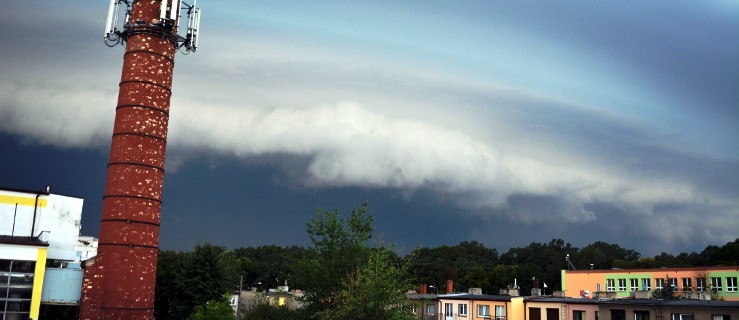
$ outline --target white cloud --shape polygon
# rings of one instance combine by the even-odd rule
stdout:
[[[8,81],[0,81],[0,116],[3,120],[0,124],[0,131],[21,136],[40,143],[63,147],[74,147],[78,148],[93,147],[99,147],[108,144],[109,138],[111,134],[114,115],[114,96],[108,91],[76,88],[62,84],[54,85],[47,83],[35,83],[21,84]]]

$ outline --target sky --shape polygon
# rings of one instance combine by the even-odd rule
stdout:
[[[304,225],[322,208],[347,213],[367,200],[374,219],[375,239],[404,251],[474,240],[501,251],[560,238],[579,247],[601,240],[649,255],[701,251],[708,245],[722,245],[739,237],[739,18],[739,3],[735,1],[259,1],[198,1],[202,12],[199,49],[194,53],[176,55],[164,188],[160,248],[187,251],[205,241],[230,248],[265,245],[310,245]],[[39,190],[51,185],[51,192],[84,198],[82,234],[98,234],[105,177],[124,47],[108,47],[102,42],[108,1],[61,2],[7,0],[0,15],[0,187]]]

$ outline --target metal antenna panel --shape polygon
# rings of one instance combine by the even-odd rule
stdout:
[[[131,12],[133,5],[137,0],[110,0],[107,15],[104,36],[104,42],[111,47],[125,42],[128,37],[133,34],[149,34],[168,39],[173,42],[178,50],[184,54],[195,52],[198,46],[201,11],[196,5],[197,0],[192,0],[194,4],[190,5],[181,0],[161,0],[159,19],[150,22],[146,21],[131,21]],[[178,34],[179,30],[179,19],[183,10],[187,16],[187,27],[183,35]]]

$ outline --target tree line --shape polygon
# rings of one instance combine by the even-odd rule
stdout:
[[[464,291],[472,287],[481,288],[484,293],[495,294],[516,282],[524,295],[534,287],[542,288],[545,282],[550,291],[560,287],[560,270],[568,268],[567,256],[573,267],[580,269],[643,268],[739,265],[739,239],[721,246],[709,246],[699,253],[681,253],[675,256],[664,252],[653,257],[642,257],[637,251],[598,240],[582,248],[575,247],[561,239],[554,239],[546,243],[533,242],[525,247],[511,248],[503,254],[476,241],[465,241],[453,246],[421,247],[404,256],[399,255],[392,245],[373,241],[373,218],[366,202],[343,217],[338,210],[318,210],[306,229],[312,243],[311,247],[269,245],[256,247],[244,247],[232,250],[207,243],[197,245],[191,252],[160,250],[158,261],[155,313],[157,319],[208,319],[207,311],[221,305],[222,312],[230,312],[223,294],[233,292],[242,284],[245,290],[254,287],[258,292],[284,284],[303,290],[306,308],[295,311],[264,305],[245,311],[243,319],[413,319],[410,310],[403,304],[405,292],[426,283],[431,293],[446,293],[445,282],[452,279],[455,291]]]

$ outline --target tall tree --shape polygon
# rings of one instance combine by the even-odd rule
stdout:
[[[453,280],[458,288],[480,287],[484,289],[489,286],[489,282],[484,274],[492,270],[498,262],[498,254],[496,249],[488,248],[476,241],[464,241],[455,246],[443,246],[435,248],[416,248],[411,255],[413,257],[411,270],[417,283],[441,286],[448,280]]]
[[[224,267],[220,263],[219,257],[225,250],[225,248],[206,243],[204,244],[198,244],[193,252],[188,254],[176,278],[176,290],[174,299],[170,303],[170,316],[174,319],[184,319],[190,316],[193,312],[195,306],[203,305],[207,302],[214,299],[218,299],[233,286],[227,282]]]
[[[317,317],[324,320],[367,320],[378,319],[399,320],[414,319],[411,308],[404,293],[413,287],[408,277],[407,264],[399,263],[392,251],[384,246],[371,251],[366,265],[358,268],[346,278],[342,282],[339,290],[331,299],[336,302],[335,308],[322,310]]]
[[[349,219],[345,219],[340,216],[338,209],[331,211],[318,209],[316,215],[307,225],[307,231],[313,245],[309,250],[307,257],[300,262],[296,271],[296,276],[306,292],[304,299],[310,314],[317,314],[324,310],[333,310],[337,308],[336,294],[342,282],[349,274],[366,265],[369,248],[368,241],[372,236],[372,217],[368,211],[368,205],[366,202],[361,206],[352,210]]]
[[[179,252],[167,250],[163,250],[159,252],[157,270],[155,300],[155,318],[161,320],[177,319],[172,316],[172,309],[177,303],[175,299],[176,294],[179,289],[178,281],[180,272],[187,259],[188,253]]]
[[[534,242],[523,248],[512,248],[500,257],[500,262],[509,265],[516,265],[527,271],[522,274],[528,279],[532,279],[531,286],[535,286],[541,288],[545,282],[550,291],[561,287],[561,270],[567,268],[566,256],[569,254],[574,256],[578,252],[577,248],[561,239],[554,239],[547,243],[542,243]],[[529,281],[524,281],[521,285],[522,290],[527,290],[532,287],[528,287]]]
[[[601,241],[597,241],[580,249],[578,254],[573,255],[573,260],[578,268],[586,268],[593,264],[594,269],[610,269],[614,267],[627,268],[632,265],[636,265],[641,255],[634,250],[620,247],[618,244],[612,244]]]

